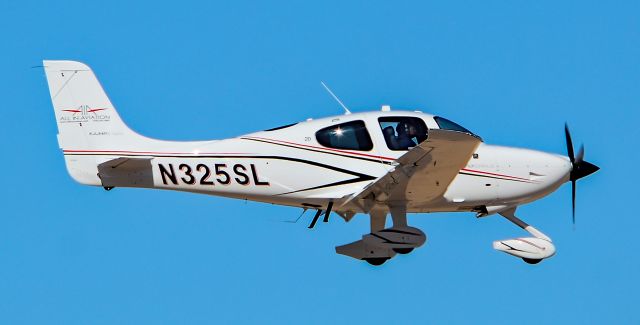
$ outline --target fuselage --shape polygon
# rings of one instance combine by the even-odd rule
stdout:
[[[129,186],[185,191],[301,207],[323,207],[330,201],[338,200],[361,190],[395,167],[395,160],[407,152],[407,148],[400,148],[391,141],[401,135],[395,131],[405,121],[424,124],[428,137],[428,130],[442,128],[455,129],[459,126],[445,119],[415,111],[378,111],[336,116],[312,120],[224,140],[189,142],[177,142],[146,139],[143,147],[136,143],[121,142],[117,147],[102,147],[95,150],[64,149],[68,166],[74,179],[83,178],[83,183],[101,184],[95,174],[73,175],[73,165],[88,159],[101,163],[120,157],[150,159],[152,175],[138,175],[139,181],[131,175]],[[567,180],[572,165],[567,157],[533,150],[491,145],[481,143],[472,157],[449,186],[444,196],[437,199],[422,200],[416,196],[407,203],[407,212],[462,211],[477,210],[478,206],[499,207],[518,205],[536,200],[552,192]],[[347,204],[340,209],[361,212],[358,207]]]

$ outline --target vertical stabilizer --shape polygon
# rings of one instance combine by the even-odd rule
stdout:
[[[120,144],[144,139],[132,131],[124,124],[90,67],[80,62],[72,61],[45,61],[44,66],[59,132],[59,145],[64,150],[81,150],[104,149],[112,148]]]
[[[135,133],[124,124],[90,67],[80,62],[72,61],[53,61],[45,60],[43,63],[56,118],[59,133],[58,138],[59,146],[64,152],[68,171],[75,180],[83,184],[100,185],[100,181],[97,175],[97,166],[96,155],[80,156],[80,154],[100,151],[117,150],[129,146],[141,145],[150,140]],[[78,154],[71,157],[66,154]]]

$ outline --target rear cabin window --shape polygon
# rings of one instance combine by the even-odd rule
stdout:
[[[316,132],[316,140],[323,146],[330,148],[365,151],[373,150],[373,144],[369,134],[363,121],[353,121],[324,128]]]
[[[398,151],[407,150],[416,146],[427,139],[428,130],[425,123],[422,119],[415,117],[380,117],[378,120],[386,143],[389,149]]]

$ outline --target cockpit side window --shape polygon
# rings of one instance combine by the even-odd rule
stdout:
[[[416,146],[427,139],[428,130],[425,123],[422,119],[415,117],[380,117],[378,120],[386,143],[389,149],[398,151],[407,150]]]
[[[454,122],[442,117],[437,116],[433,118],[441,129],[450,130],[467,133],[473,135],[473,133],[467,129]]]
[[[365,151],[369,151],[373,149],[373,143],[363,121],[358,120],[340,124],[324,128],[316,132],[316,140],[323,146],[330,148]]]

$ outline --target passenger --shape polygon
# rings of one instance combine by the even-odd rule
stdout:
[[[388,126],[383,129],[383,133],[385,140],[387,143],[389,148],[393,150],[397,150],[401,148],[399,148],[395,133],[394,128],[393,126]]]

